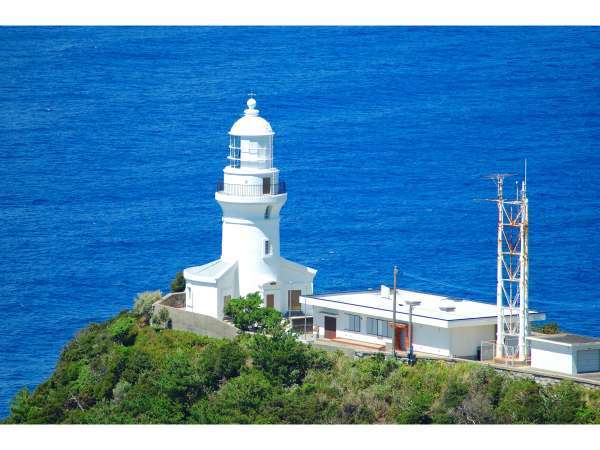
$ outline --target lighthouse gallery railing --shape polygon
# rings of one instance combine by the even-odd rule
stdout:
[[[217,181],[216,191],[226,195],[254,197],[265,195],[277,195],[287,193],[285,181],[279,181],[279,183],[266,185],[261,184],[259,185],[249,184],[249,185],[225,183],[222,181]]]

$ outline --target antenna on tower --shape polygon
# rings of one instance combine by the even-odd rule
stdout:
[[[497,317],[496,358],[508,361],[527,361],[528,352],[526,339],[529,333],[528,314],[528,204],[524,180],[520,196],[517,182],[517,198],[513,200],[505,199],[503,191],[504,179],[511,174],[495,174],[484,177],[494,180],[498,189],[498,199],[488,199],[488,201],[496,202],[498,206],[497,265]],[[526,179],[526,165],[524,177]]]
[[[254,91],[252,90],[247,94],[250,98],[254,98],[256,95]]]

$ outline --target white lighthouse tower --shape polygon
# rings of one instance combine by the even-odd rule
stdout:
[[[316,270],[289,261],[280,256],[280,212],[287,199],[285,183],[279,179],[279,171],[273,164],[273,141],[274,133],[268,121],[259,116],[254,98],[250,98],[243,116],[235,122],[229,133],[230,139],[228,164],[224,169],[224,180],[218,183],[215,198],[223,211],[222,240],[222,252],[219,260],[200,266],[185,269],[184,274],[186,281],[186,310],[222,319],[224,305],[232,298],[257,292],[261,294],[265,306],[273,307],[282,312],[292,314],[300,309],[299,296],[312,294],[313,282]]]

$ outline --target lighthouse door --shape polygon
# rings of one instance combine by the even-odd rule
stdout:
[[[263,194],[270,194],[271,192],[271,179],[270,177],[266,177],[264,178],[263,179]]]

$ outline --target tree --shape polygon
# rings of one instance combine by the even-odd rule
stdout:
[[[162,298],[162,294],[160,290],[155,291],[146,291],[138,294],[134,301],[134,305],[132,311],[134,315],[139,317],[143,317],[148,321],[150,317],[153,309],[153,304],[160,300]]]
[[[253,336],[250,342],[250,355],[254,366],[262,371],[274,381],[282,384],[288,386],[301,383],[310,365],[311,359],[308,353],[306,346],[298,341],[293,334],[285,333],[280,333],[271,337],[263,334],[257,334]]]
[[[29,423],[29,412],[31,407],[30,403],[31,395],[27,388],[23,388],[22,390],[18,392],[14,399],[12,401],[10,406],[11,414],[6,423],[20,424],[21,423]]]
[[[244,374],[227,382],[217,393],[206,400],[202,400],[194,405],[191,409],[191,421],[195,423],[214,424],[241,424],[268,423],[274,421],[269,417],[263,417],[263,408],[276,397],[277,390],[263,373],[254,369]]]
[[[177,272],[174,278],[171,283],[171,292],[175,293],[180,292],[184,292],[186,284],[186,283],[185,279],[183,275],[183,271],[178,271],[180,272]]]
[[[276,333],[284,330],[284,322],[283,317],[280,312],[272,308],[266,308],[262,306],[263,301],[258,292],[242,297],[230,300],[225,307],[224,311],[226,315],[231,317],[235,326],[243,331],[255,331],[271,333]]]

